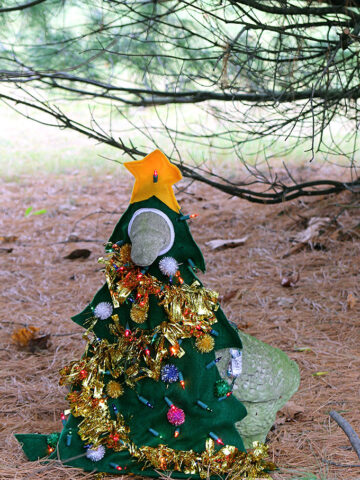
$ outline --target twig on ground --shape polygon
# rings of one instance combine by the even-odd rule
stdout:
[[[83,333],[81,332],[68,332],[70,333],[52,334],[53,337],[67,336],[78,335]]]
[[[360,466],[360,464],[343,464],[335,462],[330,461],[325,459],[321,459],[323,463],[327,463],[326,464],[338,467],[347,468],[359,468]]]
[[[360,459],[360,439],[351,426],[340,414],[333,410],[329,412],[329,414],[333,419],[342,429],[349,439],[350,442],[359,459]]]
[[[74,239],[76,238],[70,238],[70,239],[54,242],[54,244],[59,244],[78,243],[104,243],[104,240],[102,239],[88,239],[80,238]]]

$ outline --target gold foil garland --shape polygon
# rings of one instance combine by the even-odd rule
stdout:
[[[163,307],[170,322],[182,322],[189,326],[189,332],[193,327],[198,330],[193,336],[197,336],[211,331],[211,325],[217,321],[214,313],[218,308],[218,296],[217,292],[201,287],[200,283],[196,281],[189,285],[184,284],[174,285],[165,284],[149,274],[142,273],[140,269],[132,263],[130,257],[131,247],[127,244],[113,252],[106,258],[100,258],[99,262],[105,264],[105,276],[114,307],[117,308],[127,300],[131,294],[136,294],[130,315],[134,323],[143,323],[146,319],[149,306],[149,295],[154,295],[158,300],[159,305]]]
[[[156,447],[145,446],[133,449],[132,454],[139,461],[144,463],[144,469],[151,467],[161,470],[180,471],[189,475],[194,475],[196,474],[205,479],[212,475],[225,476],[234,480],[265,478],[271,478],[268,472],[276,468],[272,462],[266,461],[268,447],[258,442],[254,442],[254,450],[247,452],[247,453],[239,451],[236,447],[227,445],[218,450],[215,449],[215,445],[213,440],[209,438],[206,442],[206,447],[204,451],[200,453],[195,452],[192,450],[187,451],[171,449],[165,445],[159,445]]]
[[[125,244],[120,248],[120,252],[119,253],[122,264],[130,264],[132,263],[131,258],[131,244]]]
[[[214,313],[218,307],[217,293],[201,287],[198,281],[190,285],[166,285],[150,275],[143,274],[131,261],[131,245],[125,245],[101,261],[105,266],[105,275],[114,306],[119,307],[135,290],[136,296],[130,312],[131,319],[138,324],[146,322],[149,306],[149,295],[153,293],[169,318],[151,330],[140,329],[126,330],[120,323],[118,315],[113,315],[109,330],[115,337],[115,342],[111,343],[105,339],[99,340],[91,333],[97,319],[88,319],[88,331],[83,335],[88,341],[84,356],[78,361],[72,362],[61,370],[60,385],[71,385],[73,389],[67,396],[70,406],[70,412],[76,417],[83,417],[78,430],[80,438],[95,448],[102,444],[116,451],[126,450],[146,468],[179,471],[189,474],[198,474],[202,479],[214,474],[228,476],[233,479],[270,477],[264,470],[273,470],[275,465],[266,461],[267,447],[258,443],[254,445],[254,450],[247,453],[239,452],[234,446],[226,446],[216,451],[214,441],[208,438],[204,452],[175,450],[164,445],[138,447],[129,440],[130,430],[121,414],[117,413],[115,421],[111,417],[105,393],[115,399],[123,393],[123,383],[133,389],[136,383],[146,376],[159,381],[162,362],[171,355],[180,357],[186,353],[180,346],[180,340],[195,337],[198,350],[204,353],[214,348],[214,340],[209,334],[216,319]],[[111,379],[106,385],[106,374]]]
[[[151,378],[157,381],[160,377],[160,371],[164,360],[171,356],[182,357],[185,352],[180,345],[180,340],[197,335],[198,331],[195,324],[189,320],[184,323],[163,322],[152,330],[138,329],[127,331],[120,323],[117,313],[112,316],[113,323],[109,325],[110,332],[117,338],[112,344],[106,339],[99,340],[92,336],[89,331],[83,336],[89,340],[85,352],[80,361],[73,361],[59,372],[61,376],[60,385],[81,385],[92,390],[95,398],[103,397],[105,387],[104,376],[106,372],[120,383],[125,383],[129,387],[134,388],[136,382],[145,377]],[[206,331],[212,328],[204,319],[200,327]],[[207,333],[203,338],[211,337]],[[120,382],[120,376],[124,379]]]
[[[70,404],[72,414],[77,417],[82,415],[83,419],[79,424],[78,433],[83,441],[92,444],[92,448],[96,448],[101,444],[116,451],[126,450],[143,465],[143,469],[151,467],[155,469],[180,471],[186,474],[198,474],[202,478],[207,478],[208,474],[225,475],[235,480],[246,478],[251,479],[260,478],[270,478],[266,471],[275,469],[274,464],[265,460],[267,456],[267,447],[257,442],[254,443],[254,450],[246,453],[239,451],[236,447],[227,445],[218,450],[215,449],[215,443],[211,438],[207,439],[205,451],[199,453],[192,451],[176,450],[161,444],[156,447],[144,446],[138,447],[129,439],[130,429],[126,424],[122,415],[118,413],[115,420],[111,419],[106,399],[96,399],[91,396],[90,389],[84,387],[81,391],[74,391],[69,393],[67,397]]]

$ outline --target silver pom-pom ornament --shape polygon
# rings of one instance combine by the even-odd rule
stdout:
[[[107,302],[100,302],[94,309],[94,315],[101,320],[104,320],[110,317],[113,312],[113,307],[111,303]]]
[[[161,272],[165,275],[170,277],[175,276],[176,272],[178,271],[179,265],[176,259],[172,257],[165,257],[160,260],[159,264],[159,268]]]
[[[105,453],[105,447],[102,445],[101,445],[95,449],[89,448],[86,453],[86,457],[92,461],[95,462],[99,461],[104,457]]]

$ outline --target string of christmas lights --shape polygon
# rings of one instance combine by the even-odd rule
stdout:
[[[209,474],[225,475],[231,472],[234,479],[239,480],[244,473],[251,479],[251,474],[264,476],[264,469],[270,470],[273,465],[266,461],[266,447],[258,444],[253,453],[244,453],[232,446],[225,445],[222,439],[210,430],[205,450],[201,453],[173,449],[161,444],[156,447],[144,446],[138,447],[130,441],[130,429],[121,413],[113,402],[123,395],[126,388],[136,389],[137,382],[146,377],[169,384],[179,384],[179,388],[186,389],[183,373],[169,359],[183,356],[185,352],[180,345],[185,338],[195,338],[194,347],[201,353],[207,353],[213,350],[218,332],[211,327],[217,321],[214,313],[218,307],[216,292],[201,287],[198,281],[186,286],[181,279],[177,263],[167,259],[162,268],[171,281],[177,281],[177,286],[173,283],[164,283],[132,264],[130,257],[130,245],[112,244],[109,256],[101,260],[105,265],[105,274],[115,309],[128,300],[131,304],[130,317],[135,323],[143,323],[147,318],[150,295],[154,295],[166,314],[167,320],[151,330],[122,326],[118,314],[114,313],[111,303],[102,302],[93,308],[93,317],[88,320],[89,327],[83,337],[88,341],[85,353],[80,360],[72,362],[61,370],[60,385],[70,385],[71,390],[67,397],[73,417],[84,417],[79,424],[77,433],[88,448],[86,455],[91,461],[99,461],[107,448],[117,452],[126,450],[146,468],[150,466],[156,469],[181,471],[187,474],[199,474],[202,479]],[[172,435],[177,439],[181,433],[180,427],[186,420],[186,412],[165,395],[164,399],[169,408],[166,414],[167,421],[175,427]],[[114,342],[97,338],[92,331],[97,322],[111,317],[108,328],[114,337]],[[214,384],[214,397],[221,401],[231,395],[232,387],[222,380]],[[140,404],[145,408],[155,408],[150,399],[136,393]],[[199,398],[195,405],[211,414],[213,410]],[[147,429],[155,438],[164,438],[155,427]],[[222,357],[217,357],[205,366],[206,370],[217,365]],[[66,445],[71,445],[73,432],[69,430],[66,436]],[[113,461],[110,465],[119,472],[124,467]],[[55,448],[49,442],[48,447],[49,454]],[[222,448],[215,450],[215,443]],[[66,423],[64,415],[61,420]]]
[[[210,333],[213,329],[208,327],[217,321],[214,313],[218,307],[218,293],[204,288],[196,281],[191,285],[186,285],[181,277],[176,260],[165,256],[160,263],[160,267],[166,275],[177,280],[178,285],[164,283],[149,274],[142,273],[140,268],[133,264],[131,260],[131,247],[128,243],[120,247],[116,244],[112,244],[113,251],[105,258],[100,258],[99,262],[105,265],[105,274],[114,307],[117,308],[126,301],[132,300],[130,316],[133,321],[140,324],[146,322],[149,306],[149,296],[154,295],[167,314],[171,322],[186,322],[190,328],[194,327],[199,331],[195,336],[200,337],[202,333]],[[207,329],[202,323],[205,319],[208,325]]]

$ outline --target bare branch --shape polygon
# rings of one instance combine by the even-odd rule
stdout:
[[[19,11],[27,9],[44,2],[47,0],[34,0],[25,4],[15,5],[11,7],[4,7],[0,8],[0,14],[2,13],[6,13],[15,11]]]

